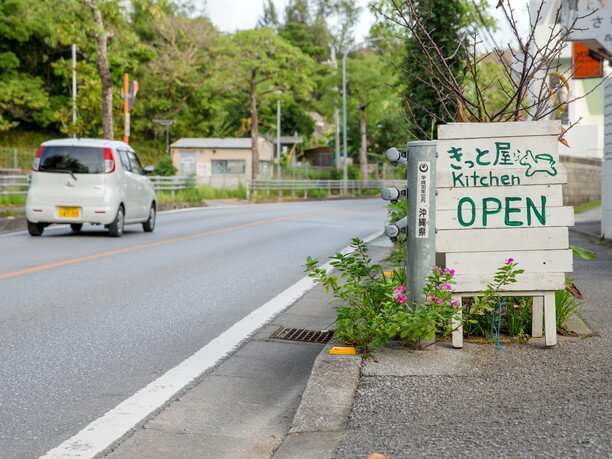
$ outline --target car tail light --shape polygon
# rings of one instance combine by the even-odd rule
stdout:
[[[37,171],[39,170],[40,162],[43,150],[44,150],[44,147],[40,146],[39,147],[35,158],[33,161],[32,169],[33,171]]]
[[[112,173],[115,169],[115,163],[112,150],[111,148],[105,148],[103,149],[104,153],[104,157],[105,173]]]

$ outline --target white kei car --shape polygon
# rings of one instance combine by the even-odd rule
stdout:
[[[52,140],[42,143],[33,162],[31,181],[26,203],[27,228],[31,236],[41,236],[45,227],[51,224],[69,224],[74,232],[80,231],[84,223],[105,225],[112,237],[120,237],[124,230],[124,225],[141,223],[145,232],[153,232],[156,219],[156,197],[152,183],[145,174],[153,171],[152,167],[143,168],[134,150],[125,142],[99,139],[74,139]]]

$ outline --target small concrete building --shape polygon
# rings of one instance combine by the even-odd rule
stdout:
[[[251,138],[183,138],[171,145],[171,155],[173,163],[181,176],[195,176],[197,183],[209,185],[216,188],[235,188],[252,178],[252,145]],[[258,141],[260,162],[259,167],[259,179],[272,179],[272,165],[274,150],[274,145],[267,139],[259,136]]]

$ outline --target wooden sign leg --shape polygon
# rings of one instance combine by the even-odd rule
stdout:
[[[461,295],[454,294],[450,298],[458,302],[457,311],[451,320],[452,330],[452,346],[455,348],[463,348],[463,337],[462,314],[462,299]]]
[[[540,338],[543,334],[543,310],[544,296],[533,296],[532,315],[532,337]]]
[[[545,346],[554,346],[557,344],[556,321],[555,296],[554,290],[549,292],[545,292],[544,297],[544,312],[545,334]]]

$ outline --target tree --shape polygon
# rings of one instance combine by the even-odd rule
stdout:
[[[146,88],[139,97],[135,112],[142,114],[134,123],[135,128],[144,133],[153,134],[156,127],[152,120],[156,118],[167,118],[174,119],[173,132],[185,135],[209,135],[213,133],[213,126],[216,121],[216,107],[211,106],[214,93],[207,82],[212,68],[211,52],[216,40],[217,32],[209,20],[203,17],[189,17],[183,14],[169,14],[155,21],[152,26],[155,38],[150,44],[153,56],[136,74],[142,88]]]
[[[353,0],[336,0],[330,2],[336,25],[332,31],[334,37],[335,45],[337,52],[341,53],[350,48],[354,41],[354,36],[355,28],[359,20],[361,9]]]
[[[410,33],[406,48],[406,58],[403,64],[406,74],[405,88],[406,112],[417,132],[422,136],[433,137],[436,123],[453,121],[456,112],[457,102],[452,97],[448,97],[441,88],[437,88],[434,80],[437,69],[434,67],[440,63],[424,59],[421,44],[428,39],[436,43],[444,60],[445,71],[449,72],[454,78],[458,78],[464,66],[465,50],[462,35],[462,26],[464,22],[465,8],[461,1],[420,0],[413,3],[414,7],[413,15],[417,15],[421,24]],[[438,115],[432,118],[432,114]]]
[[[544,119],[557,114],[576,98],[569,100],[561,94],[567,89],[565,82],[571,75],[571,69],[562,72],[560,58],[570,35],[577,30],[576,24],[587,16],[576,16],[568,24],[562,24],[560,5],[555,11],[555,22],[544,34],[535,34],[535,29],[550,12],[545,0],[530,3],[530,30],[522,33],[509,0],[499,0],[496,5],[505,18],[510,31],[503,47],[498,46],[491,32],[491,20],[484,14],[476,1],[443,2],[434,0],[406,0],[401,3],[395,0],[388,0],[392,6],[391,11],[386,17],[405,30],[405,36],[409,36],[407,59],[403,68],[407,81],[406,100],[409,114],[424,137],[434,137],[435,123],[452,121],[473,122],[488,122]],[[486,39],[492,52],[484,52],[482,44]],[[486,0],[480,0],[480,7],[488,5]],[[451,23],[447,22],[449,17],[454,18]]]
[[[364,180],[368,180],[368,127],[369,121],[378,124],[387,110],[398,107],[392,102],[397,97],[391,88],[394,83],[395,76],[391,69],[384,61],[382,57],[371,52],[363,51],[355,58],[347,60],[347,68],[348,82],[347,91],[351,108],[359,112],[359,160],[361,175]]]
[[[132,27],[141,39],[148,42],[154,41],[157,34],[157,26],[160,21],[169,16],[174,16],[180,8],[176,3],[171,0],[131,0],[131,9],[130,18]]]
[[[24,122],[46,126],[52,121],[52,112],[49,108],[50,103],[48,90],[44,87],[44,79],[31,71],[39,67],[38,63],[44,59],[35,52],[46,47],[36,45],[44,27],[37,23],[36,16],[26,0],[0,0],[0,132],[6,131]],[[35,51],[27,52],[35,46]]]
[[[252,179],[257,179],[259,175],[259,158],[258,139],[259,133],[258,104],[260,98],[278,91],[291,92],[303,98],[311,91],[311,81],[309,77],[313,64],[312,60],[298,49],[285,41],[272,30],[267,28],[260,29],[240,31],[219,41],[219,45],[215,51],[218,57],[216,64],[215,72],[211,75],[217,88],[225,93],[240,93],[248,95],[250,103],[250,126],[252,145]]]
[[[296,47],[319,63],[327,61],[330,55],[330,46],[332,42],[332,38],[324,13],[318,12],[313,18],[309,4],[307,0],[292,0],[287,5],[285,9],[285,23],[278,28],[281,37]]]
[[[263,13],[262,17],[258,20],[257,27],[267,27],[275,30],[279,28],[280,23],[276,9],[274,4],[272,0],[264,0],[263,9]]]
[[[308,0],[289,0],[289,1],[285,8],[285,23],[295,23],[308,24],[310,21],[310,10]]]
[[[85,5],[89,7],[94,21],[96,38],[98,48],[97,61],[97,66],[102,86],[102,115],[103,137],[106,139],[114,139],[113,124],[113,108],[113,84],[108,59],[108,40],[109,36],[106,30],[101,11],[98,7],[95,0],[82,0]]]

